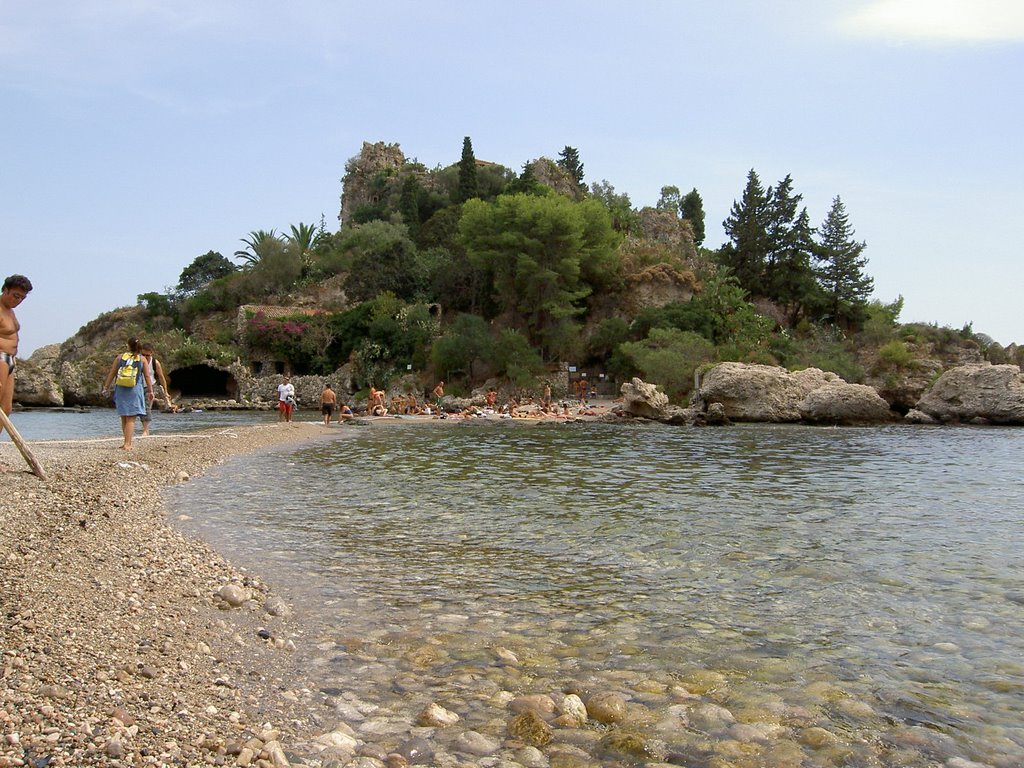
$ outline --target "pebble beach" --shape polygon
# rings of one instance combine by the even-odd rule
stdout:
[[[301,633],[289,625],[288,608],[258,576],[232,566],[204,543],[185,538],[165,519],[160,489],[187,480],[231,455],[311,439],[328,431],[318,425],[290,423],[184,435],[137,438],[133,451],[120,450],[120,439],[32,443],[29,448],[46,473],[45,481],[34,475],[12,442],[0,444],[0,530],[0,766],[173,765],[214,764],[280,766],[301,760],[293,749],[298,734],[309,735],[314,693],[301,687],[291,658]]]

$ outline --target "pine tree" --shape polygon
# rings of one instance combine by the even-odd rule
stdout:
[[[747,183],[740,201],[734,202],[729,216],[723,223],[725,233],[731,240],[718,251],[718,258],[721,264],[730,269],[742,288],[752,295],[759,296],[764,295],[764,274],[767,255],[770,246],[768,233],[769,213],[769,200],[756,172],[752,169],[748,172]]]
[[[478,190],[476,160],[473,151],[471,140],[467,135],[464,140],[461,159],[459,163],[459,181],[455,199],[456,203],[463,203],[478,196]]]
[[[578,150],[575,148],[567,145],[559,154],[559,159],[556,164],[567,172],[570,177],[574,180],[578,189],[585,192],[586,188],[583,181],[584,177],[584,167],[580,160]]]
[[[679,204],[680,214],[683,219],[690,222],[694,235],[694,242],[698,247],[702,245],[705,238],[705,215],[702,198],[695,187],[681,199]]]
[[[788,173],[777,185],[767,191],[768,205],[768,250],[766,254],[764,284],[765,296],[787,309],[791,323],[795,323],[814,301],[816,286],[811,261],[814,245],[809,216],[805,208],[797,212],[802,195],[793,193],[793,181]]]
[[[862,255],[867,243],[854,241],[854,229],[850,226],[844,205],[837,194],[819,232],[819,238],[815,252],[817,281],[825,295],[825,300],[833,322],[839,325],[849,326],[862,320],[869,297],[873,290],[873,279],[864,273],[868,260]]]

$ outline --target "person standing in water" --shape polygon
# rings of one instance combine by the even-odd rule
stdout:
[[[324,426],[329,426],[331,418],[337,403],[337,396],[329,383],[325,383],[324,388],[321,394],[321,406],[324,422]]]
[[[8,416],[13,407],[16,361],[18,349],[20,325],[14,312],[32,289],[32,285],[28,278],[22,275],[14,274],[5,279],[0,296],[0,406]]]
[[[279,403],[279,421],[291,422],[295,403],[295,389],[293,384],[291,384],[289,376],[284,376],[281,384],[278,385]]]

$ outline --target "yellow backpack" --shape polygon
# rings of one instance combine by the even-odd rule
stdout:
[[[139,356],[128,353],[124,353],[121,357],[121,363],[117,369],[115,381],[116,386],[119,386],[132,388],[136,386],[141,360]]]

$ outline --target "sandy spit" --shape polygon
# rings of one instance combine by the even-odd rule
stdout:
[[[318,692],[303,688],[294,650],[303,643],[302,629],[289,623],[287,607],[258,576],[230,564],[203,542],[186,538],[167,522],[160,489],[193,476],[233,455],[339,433],[310,423],[290,423],[136,439],[133,452],[120,450],[120,439],[30,443],[48,478],[35,477],[12,442],[0,443],[0,463],[9,470],[0,475],[0,766],[167,765],[282,765],[303,761],[301,744],[325,726],[310,720],[323,710]]]

